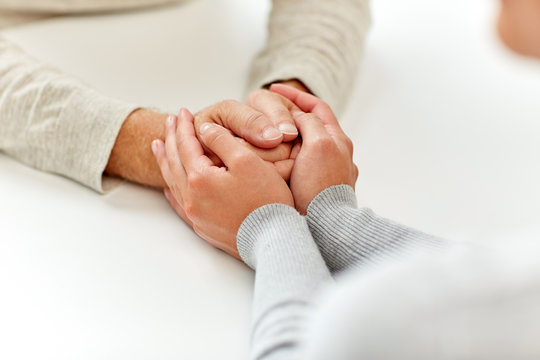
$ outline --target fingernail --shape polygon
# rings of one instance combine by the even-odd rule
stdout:
[[[274,140],[279,138],[282,137],[282,132],[277,129],[273,127],[269,127],[265,129],[262,134],[262,137],[267,140]]]
[[[167,119],[167,124],[168,126],[172,126],[175,119],[175,116],[173,115],[169,115]]]
[[[279,125],[279,128],[283,134],[291,135],[295,135],[298,134],[297,128],[293,125],[288,123],[283,123]]]
[[[158,145],[159,139],[158,141],[157,139],[153,141],[151,145],[152,150],[155,156],[156,155],[157,157]]]
[[[202,125],[199,130],[199,134],[203,134],[204,133],[211,127],[212,127],[212,124],[210,123],[206,123]]]
[[[291,113],[293,117],[297,117],[302,115],[305,114],[305,113],[299,110],[293,110]]]

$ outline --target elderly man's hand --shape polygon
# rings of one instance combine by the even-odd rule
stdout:
[[[244,145],[257,154],[262,159],[268,162],[273,163],[280,175],[288,182],[294,161],[291,157],[292,142],[298,135],[295,126],[293,131],[286,134],[282,132],[284,121],[293,121],[289,111],[297,109],[291,101],[282,96],[266,90],[261,90],[255,92],[250,98],[255,107],[232,100],[223,101],[202,110],[195,115],[195,127],[197,135],[200,139],[200,129],[207,123],[212,123],[220,125],[236,136],[237,141]],[[206,147],[205,152],[216,165],[221,165],[221,160]]]
[[[263,90],[258,90],[249,97],[248,102],[251,106],[241,104],[234,101],[226,101],[203,110],[196,117],[196,130],[205,122],[211,122],[216,123],[230,130],[238,136],[237,140],[243,143],[265,160],[273,163],[283,178],[288,181],[293,165],[294,151],[291,155],[291,144],[286,142],[296,138],[295,132],[291,131],[282,133],[279,127],[284,128],[285,124],[290,125],[292,120],[285,109],[295,109],[291,101],[280,95]],[[166,186],[150,149],[150,142],[156,138],[164,139],[164,123],[167,115],[158,113],[145,109],[138,109],[128,116],[119,133],[105,170],[107,174],[116,176],[149,186],[158,187]],[[308,91],[298,80],[290,80],[282,83],[304,91]],[[212,158],[219,163],[217,157]]]

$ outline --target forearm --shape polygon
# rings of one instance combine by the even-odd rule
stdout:
[[[363,51],[365,38],[370,21],[368,0],[338,0],[334,1],[302,0],[295,1],[283,0],[274,0],[268,26],[268,39],[265,47],[253,61],[248,89],[250,91],[273,82],[297,79],[310,91],[324,100],[338,113],[343,109],[355,77],[355,73]]]
[[[331,276],[310,234],[305,218],[301,216],[293,209],[284,205],[266,205],[254,211],[243,223],[238,233],[238,247],[240,254],[246,263],[256,270],[253,318],[252,359],[297,359],[301,350],[301,342],[308,320],[312,315],[314,303],[314,295],[323,285],[332,284]]]
[[[86,13],[126,10],[168,4],[175,2],[177,0],[80,0],[76,1],[56,0],[26,0],[22,1],[16,0],[0,0],[0,9],[31,14],[63,14]]]
[[[341,185],[327,188],[313,200],[308,209],[307,218],[310,230],[330,270],[336,272],[352,267],[356,267],[363,263],[383,261],[387,258],[399,258],[402,253],[412,249],[434,250],[446,245],[447,241],[397,223],[379,216],[367,208],[357,208],[355,192],[350,186]]]
[[[29,165],[42,170],[66,176],[98,191],[103,191],[103,172],[107,166],[108,173],[153,186],[161,186],[162,182],[150,150],[151,139],[163,137],[162,123],[165,116],[144,110],[136,110],[137,106],[103,96],[75,79],[45,65],[27,55],[19,48],[0,37],[0,150]]]

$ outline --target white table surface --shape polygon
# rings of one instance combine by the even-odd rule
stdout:
[[[41,173],[0,154],[0,359],[246,359],[248,353],[250,314],[253,275],[247,267],[205,244],[174,214],[160,193],[127,183],[104,197],[62,177]],[[540,102],[540,66],[509,54],[496,40],[494,29],[495,1],[373,0],[374,24],[357,84],[342,124],[354,141],[356,159],[360,169],[358,192],[360,202],[391,218],[436,234],[459,239],[484,241],[537,224],[540,218]],[[249,0],[198,0],[170,7],[132,13],[54,19],[5,31],[7,36],[37,57],[83,79],[92,86],[112,96],[173,111],[184,105],[195,111],[226,97],[241,99],[251,57],[263,43],[269,2]]]

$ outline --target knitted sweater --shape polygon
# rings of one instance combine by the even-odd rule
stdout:
[[[427,359],[539,359],[540,353],[537,338],[540,328],[540,265],[537,260],[539,247],[534,239],[529,243],[516,241],[489,249],[452,243],[382,218],[365,208],[357,209],[354,191],[349,186],[335,186],[325,190],[314,199],[305,218],[289,206],[277,204],[264,206],[251,213],[242,224],[237,237],[239,251],[244,261],[256,271],[253,314],[252,359],[292,360]]]
[[[139,106],[110,98],[87,87],[80,82],[34,59],[15,45],[0,36],[0,150],[38,169],[67,176],[98,191],[105,191],[102,176],[120,128],[128,115]],[[269,19],[267,43],[252,62],[247,92],[279,80],[299,79],[314,93],[326,101],[339,113],[344,107],[362,51],[369,20],[368,0],[274,0]],[[176,1],[168,0],[0,0],[0,12],[11,21],[19,22],[46,15],[118,10],[160,5]]]

